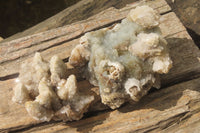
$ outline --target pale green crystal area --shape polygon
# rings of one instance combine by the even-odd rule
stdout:
[[[110,28],[106,28],[95,31],[90,32],[85,34],[80,40],[80,44],[72,51],[70,59],[70,63],[76,67],[85,67],[86,76],[93,85],[99,86],[100,90],[100,95],[103,103],[107,105],[113,109],[120,107],[123,103],[129,100],[138,101],[141,97],[145,95],[152,86],[159,87],[159,78],[158,73],[167,73],[172,66],[172,62],[169,56],[167,48],[167,43],[161,35],[159,27],[159,15],[151,8],[147,6],[142,6],[132,10],[126,18],[121,21],[121,23],[115,25]],[[81,51],[77,49],[82,48]],[[84,54],[85,51],[88,54]],[[84,56],[87,55],[87,58]]]

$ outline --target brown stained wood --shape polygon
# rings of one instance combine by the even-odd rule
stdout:
[[[198,48],[190,38],[190,37],[186,31],[183,31],[168,37],[166,39],[168,43],[170,50],[170,54],[173,62],[173,66],[169,73],[161,76],[161,80],[162,86],[167,86],[178,83],[181,81],[186,81],[195,78],[200,77],[200,62],[198,61],[198,57],[200,57],[200,52]]]
[[[119,10],[118,10],[114,8],[110,8],[94,16],[89,18],[86,20],[75,23],[71,25],[66,26],[41,33],[40,33],[22,38],[8,42],[2,43],[0,43],[0,77],[4,77],[8,75],[11,75],[18,72],[19,68],[18,66],[25,60],[33,56],[33,54],[37,51],[45,51],[45,52],[52,48],[59,46],[63,47],[62,50],[63,52],[64,46],[68,46],[65,52],[67,56],[62,58],[66,58],[69,56],[70,52],[69,52],[78,42],[78,41],[71,45],[67,44],[74,40],[72,39],[77,39],[86,32],[104,27],[119,21],[120,20],[125,17],[130,10],[131,9],[136,8],[134,7],[138,5],[141,3],[135,3],[133,4],[127,5],[127,6]],[[151,1],[151,0],[146,3],[148,4],[154,8],[162,13],[170,11],[170,8],[164,0],[159,0]],[[167,7],[169,8],[163,8],[166,10],[159,10],[163,7]],[[15,69],[13,69],[13,64],[15,67]]]
[[[174,85],[170,87],[164,88],[148,95],[144,97],[141,101],[134,105],[127,104],[119,109],[105,112],[101,114],[75,122],[70,122],[64,123],[62,122],[45,124],[23,131],[28,133],[31,132],[58,132],[56,133],[65,132],[77,132],[86,133],[90,132],[101,133],[117,133],[124,132],[122,133],[137,132],[162,132],[166,133],[171,132],[193,132],[198,133],[200,126],[200,93],[199,89],[200,83],[200,78]]]
[[[177,0],[174,2],[171,0],[166,0],[170,6],[171,6],[173,10],[180,19],[184,25],[192,31],[198,34],[199,36],[200,34],[200,25],[199,27],[200,23],[200,1],[198,0],[187,0],[181,1],[183,0]]]

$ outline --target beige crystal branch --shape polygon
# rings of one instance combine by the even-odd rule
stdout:
[[[84,113],[85,113],[94,99],[94,96],[89,94],[81,94],[77,87],[77,83],[76,78],[73,74],[68,77],[67,67],[63,61],[57,56],[52,57],[49,63],[44,60],[39,53],[36,53],[34,57],[33,63],[27,62],[23,65],[20,74],[17,84],[14,89],[13,101],[19,103],[24,104],[27,111],[34,119],[42,121],[50,121],[51,119],[58,120],[69,121],[74,120],[78,120],[82,118]]]

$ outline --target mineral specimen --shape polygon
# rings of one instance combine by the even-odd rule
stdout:
[[[127,17],[122,20],[121,24],[117,24],[111,28],[105,28],[95,31],[90,32],[81,37],[80,44],[75,47],[71,53],[69,61],[74,67],[81,67],[85,69],[84,75],[89,79],[90,83],[94,85],[99,87],[100,94],[102,102],[108,106],[113,109],[120,107],[124,102],[132,100],[136,102],[139,101],[142,96],[146,95],[152,86],[159,88],[159,78],[158,74],[168,73],[169,70],[172,66],[172,62],[169,56],[167,47],[167,43],[161,35],[159,27],[159,15],[156,11],[151,8],[147,6],[141,6],[131,10]]]
[[[19,103],[25,104],[25,107],[27,111],[34,119],[42,121],[50,121],[51,119],[67,121],[75,120],[79,120],[87,110],[94,99],[94,96],[89,94],[84,94],[80,93],[77,87],[77,83],[75,75],[70,75],[67,80],[68,72],[67,67],[61,59],[57,56],[53,56],[50,61],[50,63],[44,61],[39,53],[36,53],[32,63],[28,62],[24,63],[20,72],[20,75],[15,88],[14,87],[14,92],[13,101]]]
[[[44,61],[40,55],[39,53],[36,53],[34,57],[32,62],[31,63],[27,62],[23,63],[21,67],[20,75],[19,76],[19,80],[27,89],[30,92],[31,96],[31,97],[35,97],[39,94],[38,87],[40,80],[44,77],[48,77],[50,73],[49,72],[49,66],[48,62]]]
[[[59,81],[64,78],[67,77],[68,73],[67,72],[67,68],[63,61],[58,58],[60,57],[56,56],[53,56],[50,61],[50,64],[51,68],[50,66],[51,77],[51,81],[54,85],[58,84]]]
[[[141,6],[131,10],[127,17],[121,21],[121,23],[108,28],[104,28],[96,31],[89,32],[82,36],[78,45],[72,50],[69,62],[72,66],[81,70],[83,76],[87,78],[93,86],[98,86],[100,98],[98,96],[86,91],[83,93],[77,86],[77,81],[75,75],[69,72],[64,62],[57,56],[53,56],[49,62],[44,60],[39,53],[36,53],[32,62],[27,62],[23,64],[16,87],[14,89],[13,101],[24,104],[27,111],[34,119],[42,121],[50,121],[50,119],[67,121],[78,120],[83,117],[83,115],[92,105],[94,109],[99,106],[94,104],[94,102],[101,98],[102,103],[113,109],[118,108],[125,102],[138,102],[143,96],[147,94],[151,87],[160,88],[159,75],[167,73],[172,66],[172,62],[169,56],[166,40],[161,35],[159,27],[159,14],[151,8],[147,6]]]

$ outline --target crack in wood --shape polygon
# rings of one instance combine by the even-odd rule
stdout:
[[[14,79],[18,77],[19,75],[19,73],[16,73],[2,77],[0,77],[0,81],[5,81],[10,79]]]

